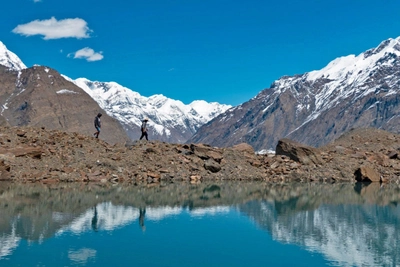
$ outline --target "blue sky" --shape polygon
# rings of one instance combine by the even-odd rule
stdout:
[[[281,76],[299,74],[321,68],[337,57],[360,53],[378,45],[383,40],[400,36],[400,0],[194,0],[13,0],[1,2],[0,39],[11,51],[17,54],[28,67],[36,64],[48,66],[74,79],[82,77],[97,81],[114,81],[146,96],[159,94],[188,103],[200,99],[234,105],[244,103]]]

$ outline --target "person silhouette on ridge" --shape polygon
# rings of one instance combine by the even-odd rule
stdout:
[[[96,132],[94,134],[95,138],[98,138],[99,135],[101,130],[101,122],[100,117],[103,115],[100,113],[98,113],[94,120],[94,125],[96,129]]]
[[[140,139],[140,140],[144,137],[145,137],[147,141],[148,139],[147,126],[148,118],[146,118],[142,121],[141,130],[141,134],[142,132]]]

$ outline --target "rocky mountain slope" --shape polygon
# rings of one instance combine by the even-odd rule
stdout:
[[[286,76],[274,82],[269,89],[265,89],[252,99],[245,103],[229,110],[202,127],[189,141],[207,143],[217,146],[229,146],[243,142],[251,144],[256,150],[273,149],[278,140],[285,137],[313,146],[320,146],[328,143],[353,128],[362,127],[373,127],[395,132],[400,132],[400,38],[383,41],[378,47],[371,49],[357,56],[352,55],[335,59],[322,69],[295,76]]]
[[[18,126],[34,126],[73,132],[77,132],[88,135],[92,135],[95,130],[93,121],[98,112],[103,112],[102,122],[104,126],[100,137],[111,143],[120,142],[124,140],[128,140],[126,133],[118,121],[108,116],[90,96],[74,84],[66,80],[56,71],[46,67],[36,66],[19,70],[14,70],[0,64],[0,114],[3,119],[3,125]]]
[[[153,184],[162,181],[183,181],[200,182],[210,180],[257,180],[278,182],[283,181],[324,181],[328,182],[347,181],[370,181],[386,183],[400,182],[400,136],[376,129],[358,129],[343,136],[332,143],[318,149],[283,139],[278,142],[275,155],[257,155],[250,145],[243,143],[227,148],[219,148],[201,144],[173,144],[157,141],[137,141],[125,144],[119,143],[112,145],[102,140],[85,135],[31,127],[0,127],[0,180],[52,183],[65,182],[86,182],[107,183],[111,182],[144,183]]]
[[[147,117],[149,120],[149,132],[150,138],[162,141],[178,143],[183,143],[193,135],[197,130],[201,126],[231,107],[230,105],[221,104],[214,102],[210,103],[201,100],[192,102],[187,106],[180,101],[171,99],[161,95],[155,95],[148,97],[141,96],[138,92],[135,92],[114,82],[105,82],[91,81],[84,78],[73,80],[65,76],[64,77],[83,89],[87,93],[111,116],[116,119],[121,123],[131,139],[137,139],[140,134],[140,130],[141,120]]]

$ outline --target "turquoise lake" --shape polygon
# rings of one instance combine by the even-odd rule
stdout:
[[[0,183],[0,266],[247,266],[400,266],[400,185],[358,184],[325,184],[315,183],[271,184],[259,182],[227,182],[221,181],[197,184],[177,183],[142,185],[116,185],[78,184],[50,185]]]

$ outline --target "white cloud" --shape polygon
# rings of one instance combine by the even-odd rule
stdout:
[[[42,0],[33,0],[34,3],[42,2]]]
[[[68,55],[69,57],[73,55],[74,55],[74,58],[82,58],[87,60],[88,61],[98,61],[103,59],[104,57],[101,51],[100,52],[96,52],[92,49],[88,47],[86,47],[84,48],[79,50],[74,53],[72,53]]]
[[[85,20],[79,18],[59,20],[53,17],[47,20],[35,20],[28,23],[19,25],[11,31],[14,33],[26,36],[43,35],[43,39],[47,40],[51,39],[70,38],[89,38],[91,30],[89,29]]]

